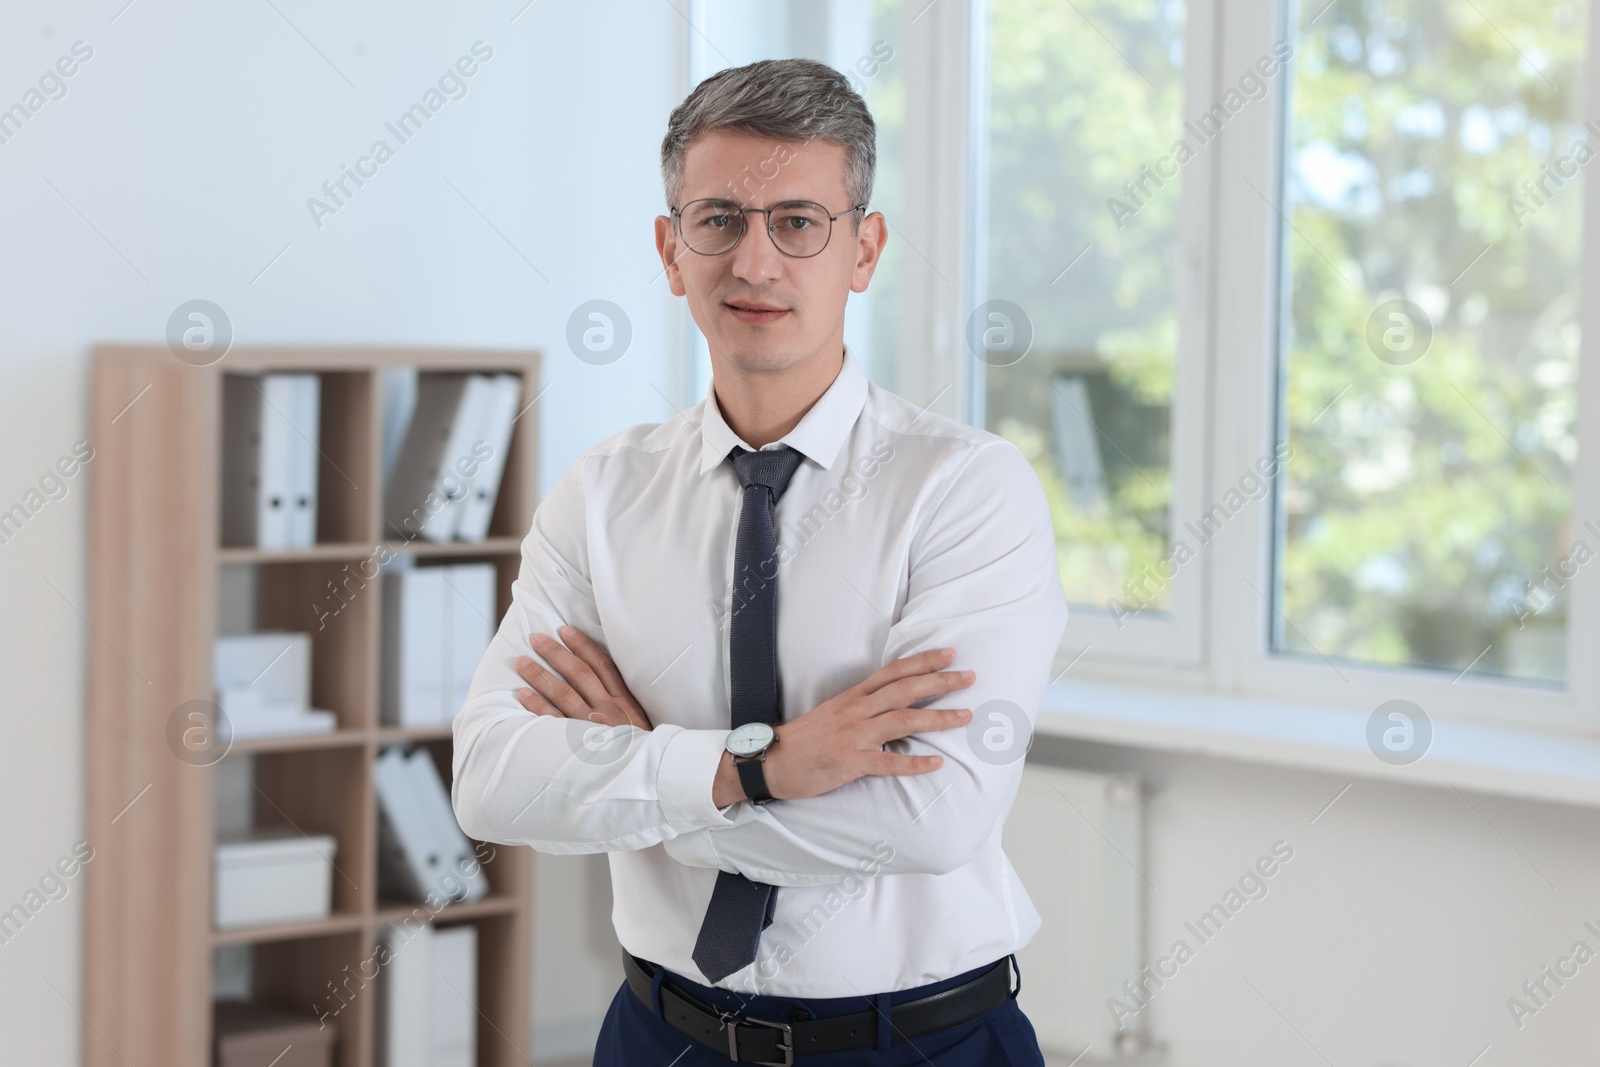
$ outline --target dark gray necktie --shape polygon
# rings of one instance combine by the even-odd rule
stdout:
[[[736,543],[729,643],[731,721],[733,728],[758,721],[776,726],[781,719],[780,692],[776,651],[777,584],[778,570],[775,506],[803,457],[793,448],[751,452],[737,447],[729,454],[744,488]],[[691,958],[712,984],[755,961],[762,929],[771,924],[776,888],[721,870]]]

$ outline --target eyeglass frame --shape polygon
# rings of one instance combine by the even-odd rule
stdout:
[[[800,199],[786,200],[772,208],[737,207],[733,201],[712,197],[691,200],[682,207],[686,208],[697,202],[725,203],[731,206],[729,213],[737,213],[740,218],[740,232],[729,247],[721,252],[707,253],[694,248],[683,233],[681,223],[682,209],[673,206],[669,210],[675,230],[687,249],[698,255],[713,257],[727,254],[737,248],[749,231],[747,213],[765,213],[768,217],[765,229],[776,250],[787,257],[798,259],[814,258],[824,252],[831,241],[832,226],[837,220],[857,211],[863,211],[869,206],[865,201],[837,214],[827,215],[825,206],[815,201]],[[772,223],[772,212],[782,207],[797,204],[811,204],[822,210],[829,221],[828,237],[817,251],[808,255],[797,255],[787,252],[777,242]]]

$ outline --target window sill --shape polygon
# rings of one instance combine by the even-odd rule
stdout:
[[[1178,753],[1210,756],[1366,778],[1600,808],[1600,740],[1547,732],[1434,720],[1431,745],[1421,760],[1407,766],[1395,766],[1378,759],[1366,745],[1368,712],[1250,697],[1079,680],[1054,684],[1046,691],[1036,730],[1038,734]]]

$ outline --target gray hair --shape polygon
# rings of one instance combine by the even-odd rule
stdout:
[[[875,174],[875,124],[866,104],[842,73],[822,63],[805,59],[762,60],[742,67],[724,69],[701,82],[671,113],[661,148],[661,169],[668,205],[677,208],[682,189],[685,153],[696,136],[713,130],[728,129],[789,142],[824,141],[847,149],[845,178],[850,207],[869,202]]]

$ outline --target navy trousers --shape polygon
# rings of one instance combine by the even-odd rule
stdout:
[[[768,1019],[825,1018],[878,1008],[880,1022],[877,1048],[797,1056],[796,1067],[909,1067],[933,1062],[940,1067],[1045,1067],[1034,1031],[1013,997],[980,1019],[946,1030],[898,1042],[887,1023],[887,1006],[929,995],[974,979],[988,968],[979,969],[918,988],[867,997],[821,998],[804,999],[738,994],[696,983],[669,971],[664,978],[684,993],[710,1007]],[[624,983],[614,997],[599,1036],[592,1067],[722,1067],[730,1062],[725,1052],[710,1049],[668,1025]]]

